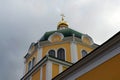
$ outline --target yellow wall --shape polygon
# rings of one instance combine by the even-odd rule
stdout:
[[[35,62],[36,61],[38,53],[37,49],[33,54],[32,52],[32,54],[26,61],[26,65],[25,63],[26,67],[26,74],[28,71],[28,65],[30,61],[32,61],[33,58],[35,58]],[[35,63],[36,65],[36,62]]]
[[[40,69],[37,69],[39,70],[32,75],[32,80],[40,80]]]
[[[109,60],[105,62],[99,66],[88,72],[82,76],[77,78],[76,80],[120,80],[120,54],[117,55]]]
[[[67,69],[67,67],[63,66],[63,71]]]
[[[77,49],[78,55],[78,59],[81,59],[82,57],[81,51],[84,50],[86,50],[88,53],[92,51],[93,49],[88,46],[87,46],[77,43]]]
[[[71,56],[70,52],[71,54],[70,49],[70,43],[64,43],[62,44],[55,44],[57,45],[54,44],[50,46],[44,46],[43,48],[43,52],[42,57],[44,57],[47,53],[48,55],[48,51],[52,49],[57,50],[60,48],[64,48],[66,51],[66,61],[71,62]]]
[[[46,80],[46,65],[47,64],[43,65],[42,70],[42,80]]]
[[[52,78],[53,78],[57,75],[59,74],[59,65],[58,64],[54,64],[53,62],[52,67]]]

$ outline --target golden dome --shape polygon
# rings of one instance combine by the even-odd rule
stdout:
[[[59,23],[58,21],[58,23],[57,27],[58,25],[57,29],[63,29],[68,28],[68,24],[66,21],[65,22],[63,17],[66,17],[64,15],[60,15],[62,16],[62,19]]]

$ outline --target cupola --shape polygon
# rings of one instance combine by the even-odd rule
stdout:
[[[68,24],[65,20],[64,22],[64,17],[65,17],[62,13],[62,16],[61,14],[62,18],[60,22],[58,22],[57,29],[58,30],[64,29],[68,28]]]

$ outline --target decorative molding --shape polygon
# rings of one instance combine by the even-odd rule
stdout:
[[[48,41],[43,41],[39,42],[42,44],[39,45],[44,46],[49,46],[59,44],[61,44],[72,41],[72,37],[67,37],[63,38],[64,39],[60,42],[56,42],[52,43]]]
[[[66,61],[60,60],[56,58],[51,57],[49,56],[48,58],[49,60],[63,65],[67,66],[71,66],[73,64],[71,63]]]
[[[48,41],[43,41],[39,42],[42,43],[39,45],[44,46],[49,46],[53,45],[62,44],[73,41],[73,36],[69,37],[65,37],[61,42],[57,42],[51,43]],[[99,46],[88,45],[82,42],[82,40],[76,37],[74,37],[74,42],[78,43],[85,46],[95,49],[97,47]]]
[[[28,51],[28,53],[24,57],[25,59],[27,59],[33,55],[33,53],[35,53],[35,51],[37,51],[38,48],[38,46],[36,45],[37,43],[35,44],[34,42],[33,44],[32,43]],[[34,47],[34,50],[30,51]],[[25,61],[25,62],[27,62]],[[33,44],[34,44],[34,45]]]
[[[32,54],[34,52],[33,47],[35,47],[35,42],[31,43],[31,44],[28,50],[28,54]]]
[[[94,45],[92,44],[94,43],[92,39],[89,35],[85,34],[83,34],[82,37],[82,42],[84,42],[83,39],[86,38],[90,41],[90,45]],[[88,43],[87,45],[89,45]],[[85,42],[85,44],[86,44],[86,43]]]
[[[61,40],[65,37],[64,36],[62,33],[57,32],[53,33],[53,34],[49,36],[48,41],[53,42],[52,39],[55,37],[53,36],[58,36],[62,39]],[[57,42],[57,40],[53,41],[56,42]]]

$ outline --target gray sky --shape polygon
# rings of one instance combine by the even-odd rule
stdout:
[[[18,80],[23,76],[24,64],[23,65],[24,60],[23,58],[27,51],[31,43],[31,42],[35,42],[40,39],[43,34],[47,31],[56,30],[58,21],[61,19],[60,15],[62,12],[66,16],[65,19],[69,23],[69,27],[80,32],[90,35],[97,44],[101,44],[107,40],[120,30],[120,0],[0,0],[0,80]]]

